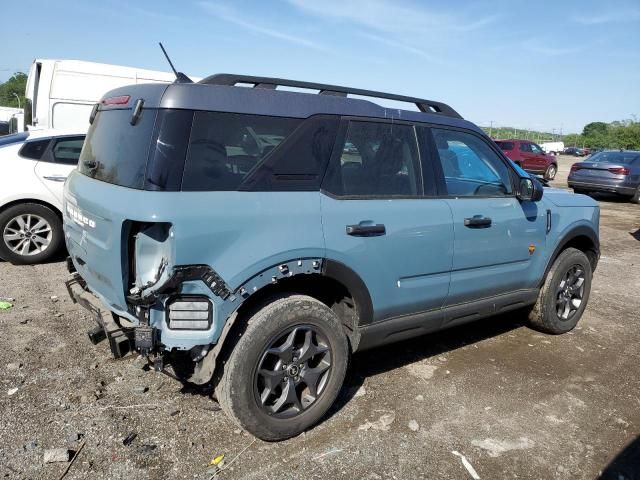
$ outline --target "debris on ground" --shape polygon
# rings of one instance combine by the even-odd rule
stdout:
[[[471,477],[475,480],[480,480],[480,477],[474,468],[464,455],[460,453],[457,451],[452,451],[451,453],[457,456],[461,459],[463,465]]]
[[[15,371],[20,369],[21,367],[22,369],[23,364],[18,362],[19,363],[10,363],[6,365],[6,369],[10,371]]]
[[[18,388],[12,388],[7,391],[7,395],[10,396],[11,396],[18,392]]]
[[[5,301],[0,301],[0,310],[7,310],[13,307],[13,305],[11,302]]]
[[[85,445],[86,441],[85,439],[74,454],[72,459],[67,467],[62,473],[58,479],[58,480],[62,480],[66,475],[70,469],[71,467],[75,462]]]
[[[411,420],[408,422],[408,426],[411,431],[416,432],[418,431],[420,427],[417,421],[415,420]]]
[[[487,451],[490,457],[497,457],[508,451],[515,450],[520,450],[532,448],[535,445],[533,441],[525,437],[522,437],[515,441],[501,440],[489,438],[482,440],[472,440],[472,445],[483,449]]]
[[[212,459],[209,465],[218,466],[224,459],[225,455],[224,454],[216,456]]]
[[[137,433],[133,432],[131,432],[122,440],[123,445],[128,446],[134,441],[137,436]]]
[[[70,453],[68,449],[64,448],[56,448],[50,449],[45,450],[44,455],[44,463],[68,462],[70,457]]]
[[[394,422],[395,418],[395,413],[391,412],[392,413],[384,414],[378,418],[380,419],[373,422],[367,422],[364,424],[359,426],[357,430],[368,430],[370,429],[382,431],[387,431],[390,429],[390,425]]]

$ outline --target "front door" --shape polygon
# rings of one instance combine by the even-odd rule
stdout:
[[[532,288],[532,278],[528,272],[532,257],[536,250],[543,251],[545,242],[546,212],[540,212],[535,202],[520,202],[515,196],[510,168],[500,155],[479,135],[456,130],[442,129],[432,129],[444,180],[441,184],[452,212],[454,229],[454,251],[450,289],[446,306],[458,305]]]
[[[37,176],[51,194],[62,204],[64,182],[71,171],[76,167],[84,140],[84,136],[74,136],[72,137],[64,137],[53,139],[48,148],[39,161],[35,164],[35,172]]]
[[[453,229],[450,209],[445,200],[424,197],[425,188],[415,128],[409,124],[353,120],[346,122],[324,182],[321,198],[322,221],[328,258],[341,262],[355,272],[365,283],[372,300],[375,321],[416,313],[439,312],[448,294],[453,248]],[[422,327],[428,330],[438,328],[442,317],[435,315],[424,321],[433,323]],[[426,178],[426,191],[434,190],[435,183],[432,175]]]

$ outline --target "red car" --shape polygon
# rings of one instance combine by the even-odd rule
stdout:
[[[543,175],[546,180],[550,180],[554,179],[558,169],[557,163],[554,156],[546,154],[541,147],[531,141],[509,139],[511,140],[496,140],[496,143],[511,160],[525,170],[530,173]]]

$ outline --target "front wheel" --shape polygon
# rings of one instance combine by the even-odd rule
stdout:
[[[270,441],[282,440],[299,434],[319,421],[335,401],[345,378],[349,355],[348,341],[338,318],[326,305],[308,296],[290,295],[273,301],[252,316],[229,356],[216,390],[221,406],[240,426],[260,439]]]
[[[62,224],[57,214],[49,208],[39,204],[29,203],[23,203],[8,208],[0,214],[0,257],[14,264],[35,264],[45,262],[55,255],[63,243],[63,233]]]
[[[537,302],[529,313],[529,320],[532,326],[541,331],[552,334],[561,334],[572,330],[580,319],[586,307],[589,298],[592,276],[592,269],[588,258],[585,253],[574,248],[567,248],[557,257],[552,266],[539,293]]]

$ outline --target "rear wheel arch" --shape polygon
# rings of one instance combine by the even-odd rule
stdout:
[[[338,261],[324,259],[321,270],[317,273],[309,274],[302,273],[289,277],[281,278],[277,281],[266,285],[254,292],[239,305],[227,319],[217,344],[196,368],[196,375],[191,378],[192,383],[205,383],[212,378],[216,384],[222,373],[223,366],[248,324],[248,320],[259,311],[275,301],[293,295],[305,295],[321,302],[331,309],[337,316],[349,341],[350,351],[357,350],[360,340],[360,326],[371,322],[373,311],[370,295],[363,280],[352,269]]]

